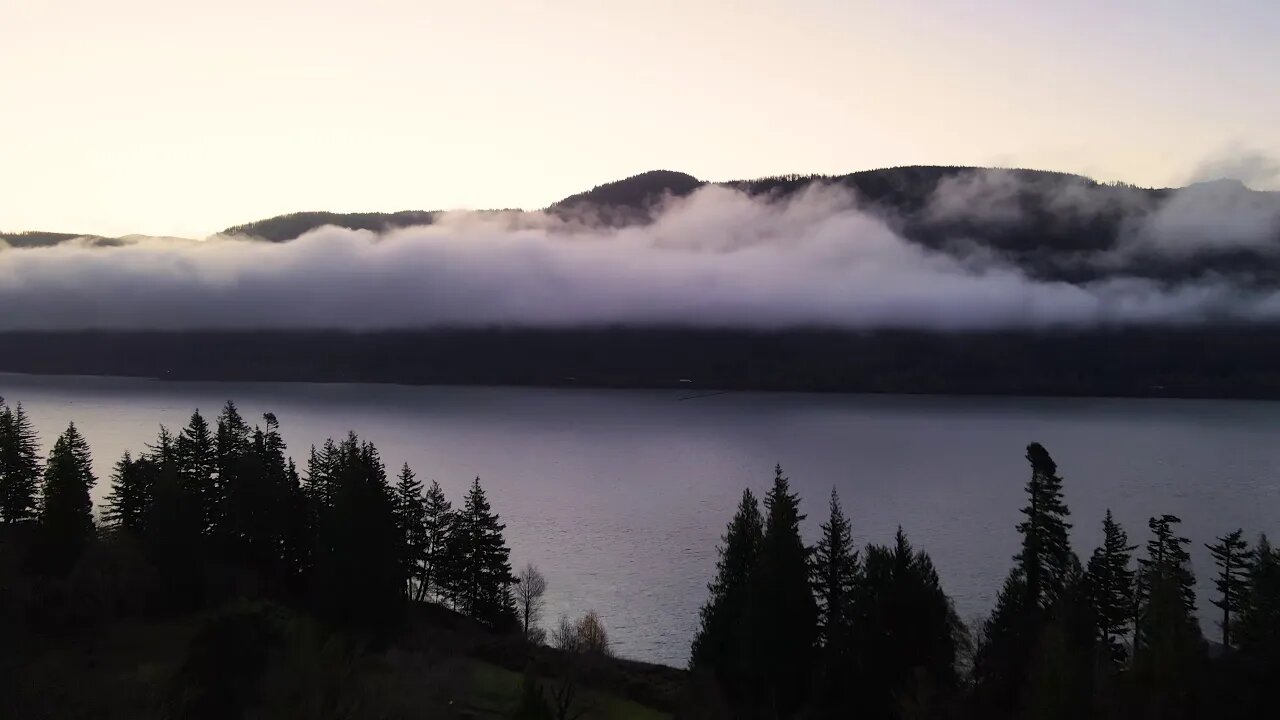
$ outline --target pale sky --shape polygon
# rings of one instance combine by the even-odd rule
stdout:
[[[992,164],[1057,169],[1156,186],[1180,184],[1205,160],[1250,152],[1280,157],[1280,3],[1270,0],[1076,0],[1069,2],[910,0],[871,3],[852,0],[554,0],[498,2],[487,0],[217,0],[0,0],[0,229],[204,236],[230,225],[292,211],[540,207],[568,194],[648,169],[673,168],[713,181],[781,173],[835,173],[902,164]]]

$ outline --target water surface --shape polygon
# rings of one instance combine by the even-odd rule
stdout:
[[[25,405],[46,445],[73,419],[91,443],[100,480],[95,497],[105,496],[111,465],[124,450],[140,451],[163,423],[177,432],[197,407],[210,418],[231,398],[250,420],[274,411],[293,456],[304,466],[308,447],[353,429],[377,445],[392,471],[406,460],[424,481],[438,479],[456,505],[472,478],[479,475],[506,527],[515,566],[534,561],[549,579],[546,623],[593,608],[601,614],[620,655],[683,666],[715,563],[715,547],[744,486],[764,493],[779,462],[803,497],[806,533],[815,538],[832,487],[838,488],[858,542],[889,542],[898,524],[932,556],[962,619],[988,612],[1018,545],[1017,524],[1028,470],[1022,453],[1030,440],[1047,445],[1064,475],[1078,553],[1085,557],[1100,540],[1102,512],[1109,506],[1137,544],[1145,542],[1147,517],[1168,512],[1184,518],[1183,534],[1190,537],[1206,618],[1212,565],[1202,543],[1237,527],[1280,535],[1280,403],[1244,401],[994,398],[733,393],[683,400],[691,392],[245,383],[180,383],[132,379],[0,375],[0,395]]]

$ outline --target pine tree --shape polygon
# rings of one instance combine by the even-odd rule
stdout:
[[[821,526],[822,536],[815,548],[812,580],[814,593],[817,601],[819,641],[824,645],[840,642],[850,622],[854,591],[859,572],[858,552],[853,546],[850,526],[841,508],[837,492],[833,487],[829,505],[829,519]]]
[[[115,466],[110,490],[106,498],[106,506],[103,519],[113,528],[126,531],[140,536],[146,529],[146,520],[150,512],[153,489],[151,485],[155,478],[155,472],[148,457],[142,456],[135,460],[127,450]]]
[[[829,518],[821,527],[822,535],[815,548],[811,579],[818,610],[818,638],[820,646],[815,691],[815,702],[825,715],[850,713],[849,678],[855,675],[853,628],[855,596],[860,573],[858,551],[854,549],[849,524],[842,511],[837,493],[833,487],[829,504]]]
[[[1137,547],[1129,544],[1127,533],[1114,521],[1109,508],[1103,520],[1104,542],[1094,552],[1089,561],[1086,576],[1086,585],[1096,624],[1099,640],[1105,644],[1114,663],[1119,667],[1126,662],[1127,654],[1124,641],[1133,622],[1134,572],[1131,567],[1132,553]]]
[[[394,489],[395,507],[398,527],[401,534],[403,551],[404,573],[407,580],[407,593],[412,597],[415,582],[420,582],[422,563],[426,548],[425,508],[421,482],[417,480],[411,468],[406,462],[402,467]]]
[[[72,422],[56,442],[46,462],[39,519],[45,541],[47,566],[56,572],[65,571],[75,561],[94,529],[90,491],[96,482],[92,469],[90,450],[87,443]]]
[[[510,552],[503,538],[504,525],[500,523],[498,514],[493,512],[477,477],[473,483],[462,508],[456,516],[453,530],[450,534],[456,585],[454,589],[458,610],[494,627],[510,627],[516,620],[515,605],[510,586],[514,579],[509,560]]]
[[[1045,448],[1037,442],[1027,446],[1026,458],[1031,465],[1032,473],[1026,489],[1029,499],[1028,505],[1021,510],[1027,519],[1016,527],[1023,537],[1022,551],[1015,557],[1025,579],[1030,604],[1042,608],[1051,607],[1065,586],[1066,579],[1073,564],[1078,564],[1071,549],[1068,535],[1071,525],[1066,521],[1069,511],[1063,500],[1062,478],[1057,475],[1057,466]]]
[[[1217,544],[1206,544],[1220,572],[1214,583],[1219,594],[1217,599],[1211,600],[1212,604],[1222,610],[1221,630],[1223,647],[1228,650],[1233,647],[1231,632],[1231,620],[1233,616],[1237,617],[1244,608],[1248,595],[1249,564],[1250,556],[1247,542],[1242,539],[1243,529],[1238,530],[1218,538]]]
[[[38,498],[41,474],[37,437],[20,402],[10,409],[0,398],[0,522],[11,523],[34,519],[38,512]]]
[[[811,679],[817,634],[817,608],[810,586],[810,552],[801,539],[799,523],[806,517],[799,510],[799,497],[791,492],[789,480],[777,465],[773,486],[764,499],[765,523],[756,570],[752,575],[747,625],[753,633],[754,666],[759,670],[761,683],[758,689],[763,692],[761,706],[784,716],[792,714],[804,705]]]
[[[145,454],[148,462],[142,469],[153,474],[147,481],[151,489],[151,503],[145,519],[144,546],[167,586],[169,604],[174,608],[183,609],[197,606],[203,599],[201,583],[203,575],[203,514],[200,498],[187,485],[180,470],[176,438],[162,425],[157,438]]]
[[[454,521],[455,514],[439,483],[433,480],[423,499],[423,547],[418,586],[417,600],[423,600],[432,594],[439,599],[443,599],[449,585],[449,537]]]
[[[1147,557],[1139,559],[1137,586],[1138,605],[1134,647],[1133,680],[1148,717],[1194,716],[1197,683],[1204,674],[1206,650],[1195,612],[1194,579],[1190,569],[1189,540],[1176,534],[1177,517],[1168,514],[1148,520],[1153,537],[1147,543]]]
[[[251,430],[232,401],[227,401],[217,419],[215,435],[216,471],[214,479],[205,497],[204,505],[208,512],[210,531],[218,554],[231,565],[246,565],[252,553],[250,547],[253,520],[254,490],[248,467],[251,448]]]
[[[371,443],[361,443],[353,432],[340,444],[325,443],[334,451],[320,461],[312,481],[326,488],[326,500],[319,508],[314,561],[313,596],[321,616],[337,626],[360,629],[378,633],[389,631],[398,620],[404,599],[404,580],[392,493],[379,454]]]
[[[189,419],[189,423],[177,437],[175,443],[175,457],[177,468],[184,491],[199,508],[200,516],[199,520],[202,534],[211,534],[217,505],[214,481],[217,470],[217,454],[214,440],[208,424],[197,409]]]
[[[1280,551],[1273,549],[1266,536],[1261,535],[1253,551],[1249,576],[1249,591],[1233,634],[1242,653],[1262,662],[1265,666],[1280,672]]]
[[[717,574],[708,587],[710,597],[700,612],[700,627],[692,643],[690,666],[693,670],[709,672],[715,675],[724,690],[734,696],[742,695],[748,681],[747,633],[752,631],[746,627],[746,613],[751,590],[751,579],[756,567],[763,538],[763,520],[757,499],[748,488],[743,493],[735,514],[728,525],[718,550]]]

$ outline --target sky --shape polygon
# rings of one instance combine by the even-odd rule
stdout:
[[[785,173],[835,173],[902,164],[979,164],[1057,169],[1155,187],[1183,184],[1201,171],[1250,173],[1253,186],[1277,187],[1280,97],[1273,84],[1280,67],[1280,6],[1272,0],[1011,2],[800,0],[681,0],[672,2],[368,0],[344,3],[294,0],[0,0],[0,229],[204,237],[225,227],[286,212],[513,207],[536,208],[597,184],[655,168],[677,169],[711,181]]]

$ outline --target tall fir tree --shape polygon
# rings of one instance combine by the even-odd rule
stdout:
[[[37,516],[41,471],[37,436],[20,402],[9,408],[0,397],[0,522],[13,523],[33,519]]]
[[[408,464],[404,463],[398,476],[394,491],[395,508],[397,523],[401,536],[404,573],[407,580],[406,591],[411,597],[415,595],[415,584],[420,582],[423,559],[426,549],[425,507],[421,484]]]
[[[856,674],[847,680],[856,683],[857,712],[839,715],[890,718],[928,714],[924,709],[953,699],[959,683],[956,665],[960,624],[949,599],[943,590],[934,565],[927,554],[913,548],[903,530],[898,528],[892,546],[871,545],[867,547],[855,605],[855,651],[860,656]]]
[[[174,449],[177,468],[184,491],[198,507],[201,533],[206,535],[211,534],[217,511],[218,500],[214,485],[217,472],[217,454],[215,440],[209,425],[197,409],[191,416],[187,425],[177,436]]]
[[[1125,640],[1133,624],[1134,612],[1135,573],[1131,566],[1133,552],[1137,546],[1130,545],[1127,533],[1113,518],[1109,508],[1103,520],[1104,543],[1094,551],[1087,566],[1086,584],[1099,639],[1106,647],[1115,666],[1123,666],[1127,660],[1128,653]]]
[[[811,582],[817,603],[819,652],[815,677],[814,707],[824,715],[849,714],[852,710],[852,695],[849,691],[849,679],[859,674],[854,652],[855,597],[860,577],[859,555],[853,544],[850,525],[842,510],[837,492],[833,487],[830,498],[828,520],[821,525],[821,536],[814,550]]]
[[[398,622],[404,599],[404,580],[392,492],[378,452],[371,443],[362,443],[353,432],[343,442],[332,446],[333,451],[316,470],[322,475],[312,479],[327,489],[318,513],[312,590],[316,607],[323,618],[334,625],[380,634],[390,631]]]
[[[700,626],[692,644],[690,664],[692,670],[713,675],[732,701],[745,694],[751,680],[748,648],[752,629],[747,627],[747,609],[751,591],[751,578],[756,569],[763,537],[764,522],[757,499],[750,489],[745,489],[718,548],[717,572],[714,579],[708,586],[710,597],[700,612]]]
[[[152,472],[152,477],[143,481],[151,487],[151,502],[145,518],[144,546],[165,583],[167,604],[174,609],[189,609],[197,606],[204,600],[202,584],[204,570],[203,515],[200,497],[187,485],[180,469],[176,437],[162,425],[156,441],[148,447],[146,455],[148,462],[142,470]]]
[[[509,560],[510,551],[503,537],[505,526],[499,522],[499,515],[493,512],[477,477],[473,482],[462,507],[456,515],[453,529],[449,537],[452,550],[450,554],[453,562],[454,592],[458,609],[468,615],[494,627],[505,628],[513,626],[516,620],[515,602],[511,592],[511,584],[514,580]]]
[[[804,545],[800,532],[800,524],[806,516],[800,512],[798,495],[791,491],[789,480],[777,465],[772,489],[764,497],[765,514],[764,531],[757,565],[751,579],[751,595],[748,607],[748,626],[754,635],[752,641],[753,661],[760,674],[758,689],[763,694],[757,706],[782,716],[792,715],[805,705],[810,687],[817,636],[817,609],[810,585],[810,550]]]
[[[1260,536],[1252,553],[1249,576],[1249,591],[1233,635],[1242,652],[1271,672],[1280,672],[1280,550],[1274,550],[1265,534]]]
[[[90,492],[95,483],[89,446],[72,422],[55,443],[45,466],[39,517],[46,553],[46,564],[55,571],[65,571],[78,557],[94,530]]]
[[[150,459],[144,455],[134,459],[127,450],[115,466],[103,516],[108,526],[140,536],[145,530],[147,517],[150,511],[155,475]]]
[[[1243,529],[1238,530],[1218,538],[1216,544],[1206,544],[1219,571],[1214,583],[1219,596],[1210,602],[1222,611],[1220,624],[1223,649],[1230,650],[1234,645],[1231,630],[1232,619],[1237,618],[1244,608],[1249,594],[1248,587],[1251,555],[1246,541],[1242,539]]]
[[[1030,604],[1044,609],[1052,606],[1063,589],[1073,566],[1078,563],[1070,546],[1069,536],[1070,524],[1066,521],[1069,511],[1063,500],[1062,479],[1057,473],[1057,466],[1046,449],[1037,442],[1027,446],[1026,457],[1031,466],[1031,477],[1026,487],[1029,504],[1020,510],[1027,518],[1016,527],[1022,535],[1022,550],[1015,558],[1025,580]]]
[[[431,596],[443,601],[450,585],[450,536],[454,523],[455,514],[439,483],[433,480],[423,497],[423,545],[416,599],[421,601]]]
[[[216,471],[214,480],[206,496],[210,530],[216,552],[226,564],[235,566],[248,563],[252,554],[254,486],[249,470],[252,432],[233,402],[227,401],[217,418],[215,435]]]
[[[1193,575],[1190,568],[1189,539],[1177,535],[1178,517],[1167,514],[1148,520],[1152,536],[1146,546],[1146,557],[1138,559],[1136,624],[1132,681],[1137,690],[1138,701],[1147,717],[1196,717],[1199,696],[1196,690],[1205,672],[1206,650],[1196,613]]]

